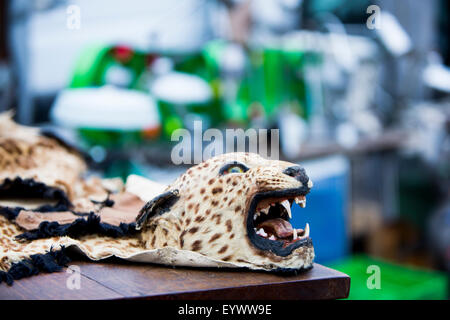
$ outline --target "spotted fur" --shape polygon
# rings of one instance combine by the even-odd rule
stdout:
[[[176,265],[234,267],[246,267],[252,269],[272,270],[285,269],[304,269],[312,266],[314,251],[311,243],[299,247],[286,256],[280,256],[270,251],[256,248],[251,242],[247,233],[246,221],[250,203],[254,195],[261,192],[273,191],[300,187],[300,182],[282,172],[293,164],[287,162],[266,160],[254,154],[239,153],[218,156],[191,168],[165,189],[167,193],[176,190],[176,200],[168,208],[164,208],[164,196],[157,204],[162,210],[144,220],[141,227],[141,232],[136,235],[117,239],[95,235],[84,236],[79,239],[64,237],[37,240],[27,243],[18,242],[13,238],[23,231],[7,221],[3,217],[0,227],[3,250],[0,255],[0,268],[4,270],[14,262],[33,254],[46,252],[52,248],[76,246],[92,260],[98,260],[113,256],[135,261],[152,262]],[[244,164],[250,169],[244,173],[234,173],[221,176],[218,171],[228,161],[238,161]],[[146,204],[139,218],[146,214],[153,214],[154,209]],[[203,194],[211,195],[208,200],[203,201]]]
[[[268,160],[252,153],[233,153],[217,156],[190,168],[157,196],[150,200],[137,215],[136,225],[140,232],[119,238],[108,237],[95,234],[73,238],[63,236],[29,241],[19,240],[15,237],[24,231],[12,221],[0,215],[0,271],[7,271],[13,263],[20,261],[34,254],[41,254],[63,247],[76,247],[93,261],[113,256],[134,261],[190,266],[243,267],[262,270],[297,269],[312,267],[314,255],[313,244],[309,241],[285,255],[279,255],[270,250],[264,250],[255,246],[250,239],[247,224],[249,211],[255,196],[264,192],[271,192],[301,188],[304,183],[286,173],[286,169],[295,165],[289,162]],[[74,206],[81,208],[89,199],[88,195],[99,191],[106,193],[96,182],[92,187],[81,176],[86,166],[78,154],[50,139],[41,136],[33,129],[19,128],[0,117],[0,123],[4,124],[0,129],[0,182],[8,178],[18,177],[32,179],[63,191]],[[244,172],[226,172],[223,167],[238,161],[248,169]]]
[[[314,253],[312,245],[303,246],[295,250],[286,257],[281,257],[273,253],[255,248],[249,239],[246,227],[246,221],[250,203],[254,195],[261,192],[298,188],[302,183],[282,172],[295,164],[289,162],[268,160],[252,153],[232,153],[215,157],[191,168],[165,190],[177,190],[180,198],[171,208],[169,212],[149,219],[141,235],[141,239],[147,249],[158,249],[164,243],[177,249],[193,251],[220,261],[232,262],[238,265],[256,269],[265,269],[288,268],[297,269],[311,266],[313,261]],[[234,161],[244,164],[250,169],[243,173],[233,173],[220,176],[219,171],[224,165]],[[156,241],[152,241],[155,234],[160,235]],[[176,225],[182,226],[181,230],[175,229]],[[169,230],[166,236],[164,230]]]

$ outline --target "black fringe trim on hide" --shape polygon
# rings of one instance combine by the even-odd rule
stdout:
[[[34,197],[38,198],[58,200],[57,205],[51,205],[47,204],[34,209],[26,209],[22,207],[0,207],[0,215],[5,216],[8,220],[12,220],[16,219],[20,211],[24,210],[38,212],[56,212],[69,211],[78,216],[88,216],[90,213],[82,213],[71,210],[72,205],[63,191],[56,188],[46,186],[45,184],[37,182],[31,179],[22,179],[18,177],[13,180],[7,178],[0,186],[0,198],[24,198],[24,194],[28,198]],[[92,203],[99,205],[101,208],[106,207],[111,207],[115,204],[114,200],[110,199],[110,195],[109,193],[106,200],[100,201],[91,200]]]
[[[0,195],[4,198],[23,198],[25,194],[27,198],[39,198],[59,200],[69,206],[70,202],[65,192],[60,189],[54,187],[50,187],[45,184],[41,182],[38,182],[32,179],[23,179],[17,176],[14,180],[6,178],[0,186]]]
[[[103,201],[90,200],[92,203],[97,204],[101,206],[101,208],[106,207],[112,207],[115,203],[115,201],[111,199],[110,198],[110,193],[108,193],[107,199],[106,199]]]
[[[2,215],[8,219],[9,220],[14,220],[20,212],[20,211],[24,209],[25,208],[19,207],[14,207],[16,208],[8,207],[0,207],[0,215]]]
[[[66,255],[64,246],[60,250],[54,251],[51,249],[48,253],[42,254],[36,254],[32,255],[28,258],[16,263],[13,263],[11,267],[7,272],[3,271],[0,271],[0,284],[3,282],[10,286],[12,285],[14,280],[18,280],[27,277],[33,276],[43,272],[50,273],[59,271],[70,262],[70,258]]]
[[[45,212],[52,212],[69,211],[68,206],[64,203],[60,202],[54,206],[52,205],[44,205],[37,208],[33,209],[32,210],[21,207],[0,207],[0,215],[6,216],[5,217],[9,220],[14,220],[22,210],[47,213]]]
[[[110,198],[111,193],[108,193],[107,197],[108,198],[103,201],[89,200],[94,204],[99,205],[100,209],[97,211],[99,211],[105,207],[113,207],[115,203],[115,201],[111,199]],[[81,212],[71,211],[72,214],[81,217],[87,217],[93,212]]]
[[[43,183],[34,181],[33,179],[24,179],[17,177],[13,179],[6,178],[0,185],[0,197],[4,199],[7,198],[31,198],[36,198],[58,200],[57,206],[44,205],[32,211],[45,212],[64,211],[68,211],[72,205],[71,204],[64,191],[57,188],[47,186]],[[11,220],[15,219],[21,210],[25,208],[17,207],[14,208],[10,207],[0,207],[0,213],[8,219]]]
[[[86,218],[79,218],[69,224],[60,224],[57,222],[53,222],[45,221],[41,222],[38,228],[21,234],[16,237],[18,239],[33,240],[52,237],[55,236],[68,236],[72,238],[77,238],[88,235],[96,234],[116,238],[135,234],[139,232],[136,228],[135,223],[122,223],[118,226],[116,226],[100,222],[100,217],[92,212]]]

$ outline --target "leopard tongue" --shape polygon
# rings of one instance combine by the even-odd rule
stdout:
[[[291,224],[287,221],[281,218],[276,218],[274,219],[270,219],[263,222],[257,225],[257,229],[263,228],[265,232],[269,234],[273,234],[277,236],[277,238],[287,238],[293,235],[293,229]]]

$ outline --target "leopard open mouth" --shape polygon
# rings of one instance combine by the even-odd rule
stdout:
[[[300,188],[265,192],[256,194],[251,202],[247,218],[247,233],[252,244],[256,247],[263,250],[268,250],[279,256],[288,256],[292,251],[301,246],[312,245],[312,242],[309,236],[310,234],[309,224],[307,222],[304,228],[298,229],[293,228],[289,221],[292,217],[291,212],[291,207],[295,201],[303,209],[306,205],[306,195],[310,188],[302,187]]]

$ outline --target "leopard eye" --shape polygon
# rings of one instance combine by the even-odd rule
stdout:
[[[235,162],[224,165],[220,170],[220,175],[222,175],[234,173],[243,173],[247,171],[249,169],[244,164],[236,162]]]
[[[223,173],[242,173],[244,172],[243,168],[242,168],[239,166],[235,166],[231,167]]]

